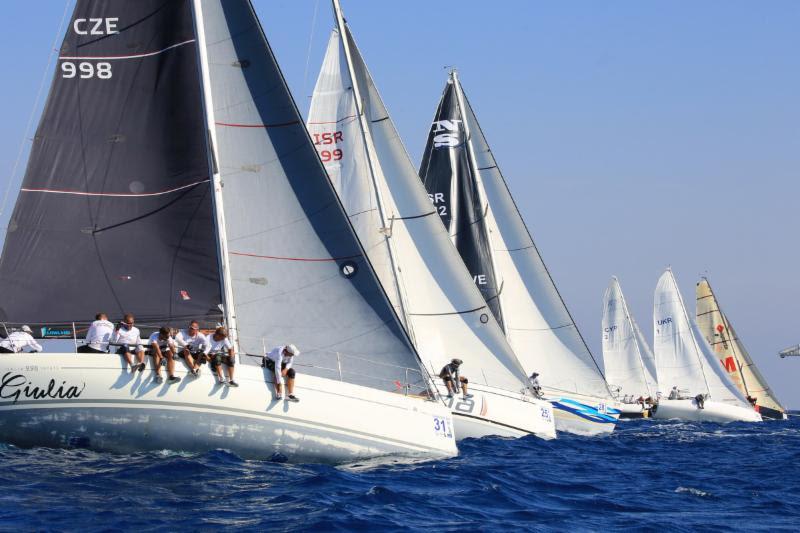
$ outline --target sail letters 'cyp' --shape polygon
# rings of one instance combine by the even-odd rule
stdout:
[[[503,323],[499,298],[500,287],[493,266],[489,240],[484,220],[488,206],[481,198],[477,174],[472,171],[470,149],[464,124],[464,114],[461,109],[455,85],[452,81],[447,84],[432,124],[420,169],[420,174],[429,196],[448,231],[465,264],[501,327]]]
[[[50,93],[34,139],[28,167],[8,230],[0,265],[0,320],[44,324],[87,321],[101,310],[113,315],[131,311],[142,322],[172,323],[188,317],[212,319],[219,315],[220,283],[196,41],[190,0],[78,1],[61,49]]]

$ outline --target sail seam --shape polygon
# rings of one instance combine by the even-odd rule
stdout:
[[[157,51],[140,54],[120,56],[60,56],[58,60],[116,60],[137,59],[155,56],[163,53],[172,49],[196,42],[197,41],[194,39],[189,40],[178,43]]]
[[[359,258],[363,256],[360,254],[347,256],[328,258],[305,258],[281,256],[271,256],[254,254],[239,252],[229,252],[230,255],[276,260],[304,262],[335,262],[341,260]]]
[[[107,197],[151,197],[164,195],[179,191],[205,183],[210,183],[209,179],[199,181],[164,191],[149,193],[102,193],[79,191],[48,189],[20,188],[21,192],[33,192],[82,196]]]
[[[356,115],[350,115],[345,117],[344,117],[335,121],[326,121],[312,122],[308,122],[309,125],[317,125],[332,124],[336,124],[343,121],[356,118]]]
[[[448,312],[444,313],[407,313],[411,316],[441,316],[456,315],[467,314],[475,312],[486,308],[487,306],[483,306],[477,307],[473,309],[461,311]]]
[[[228,127],[247,128],[256,128],[265,129],[283,127],[300,124],[300,120],[290,121],[291,122],[272,124],[248,124],[234,123],[214,122],[218,126]]]

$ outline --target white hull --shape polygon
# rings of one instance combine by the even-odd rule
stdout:
[[[545,397],[553,406],[557,431],[586,436],[591,436],[612,433],[621,413],[617,408],[619,402],[579,395],[569,395],[550,393],[545,392]]]
[[[537,399],[530,396],[485,386],[469,384],[469,391],[474,397],[463,400],[460,393],[451,399],[444,398],[446,405],[451,409],[455,426],[456,441],[467,438],[478,438],[486,436],[519,437],[531,434],[543,439],[556,439],[556,430],[553,409],[549,402]],[[446,396],[446,387],[442,383],[437,384],[440,393]]]
[[[207,364],[200,378],[188,376],[184,364],[176,362],[181,383],[156,385],[150,365],[143,373],[130,374],[117,355],[61,354],[19,354],[0,357],[0,441],[22,446],[81,447],[117,452],[168,449],[197,452],[223,448],[246,458],[268,459],[278,456],[294,462],[342,462],[391,454],[449,457],[457,453],[452,431],[452,416],[443,405],[413,397],[300,374],[295,388],[301,402],[274,401],[271,373],[254,366],[238,366],[235,371],[239,389],[217,384]]]
[[[661,399],[652,416],[658,419],[675,419],[691,421],[707,421],[724,423],[736,421],[757,422],[762,421],[761,415],[754,410],[749,408],[736,406],[711,400],[704,401],[704,409],[699,409],[694,399],[676,400],[669,400]]]

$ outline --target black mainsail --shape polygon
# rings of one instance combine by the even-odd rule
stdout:
[[[220,314],[220,281],[197,51],[191,0],[78,0],[62,47],[50,93],[34,139],[28,166],[8,230],[0,263],[0,321],[52,324],[87,321],[100,310],[115,315],[132,311],[141,322],[172,323],[188,317],[213,319]]]
[[[460,105],[456,87],[452,75],[446,86],[434,118],[425,149],[419,173],[431,200],[446,227],[468,270],[501,327],[504,325],[499,298],[501,287],[493,265],[489,240],[485,223],[487,204],[481,201],[477,174],[472,167],[470,149],[464,124],[465,119]]]

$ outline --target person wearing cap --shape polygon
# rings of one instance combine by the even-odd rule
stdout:
[[[264,355],[264,367],[274,372],[275,392],[275,400],[279,401],[283,399],[282,388],[282,378],[286,378],[286,387],[289,401],[298,402],[299,400],[294,394],[294,385],[296,373],[292,366],[293,360],[300,352],[295,345],[291,344],[277,347]]]
[[[459,375],[459,369],[463,362],[461,359],[453,358],[451,362],[443,367],[439,375],[440,378],[444,381],[448,391],[448,398],[452,398],[457,391],[458,384],[460,385],[463,395],[463,399],[471,398],[473,394],[467,394],[468,378]]]
[[[95,320],[88,329],[85,339],[85,344],[77,348],[77,353],[107,353],[112,336],[114,332],[114,325],[108,319],[106,313],[98,313]]]
[[[23,325],[20,331],[15,331],[10,333],[7,338],[0,341],[0,353],[19,353],[24,351],[28,348],[33,352],[41,352],[44,348],[33,338],[31,329],[28,325]]]
[[[180,381],[181,378],[174,375],[175,366],[174,357],[176,350],[174,339],[172,338],[170,328],[166,327],[161,327],[158,331],[151,334],[148,340],[148,344],[151,356],[153,357],[156,376],[155,380],[157,384],[163,383],[163,378],[161,375],[161,366],[162,360],[166,360],[166,364],[168,373],[168,383],[174,383]]]
[[[143,372],[145,368],[144,357],[145,357],[139,330],[134,324],[134,316],[131,314],[125,314],[122,321],[116,327],[111,339],[111,345],[119,346],[116,353],[124,357],[132,372],[136,371]],[[135,351],[137,355],[137,362],[133,363],[132,353]]]
[[[530,381],[530,389],[537,398],[542,398],[542,390],[541,385],[538,379],[539,373],[533,372],[529,379]]]
[[[176,335],[175,340],[178,350],[179,356],[185,360],[193,376],[199,376],[201,371],[201,364],[206,360],[203,351],[208,341],[206,335],[199,331],[199,323],[196,321],[191,321],[187,330],[182,330]]]
[[[212,367],[216,373],[219,384],[226,384],[233,387],[239,387],[238,383],[234,381],[234,376],[235,356],[233,346],[228,337],[228,333],[224,327],[218,327],[215,331],[213,335],[209,338],[203,353],[209,360]],[[223,364],[227,367],[230,380],[226,382],[222,369]]]

